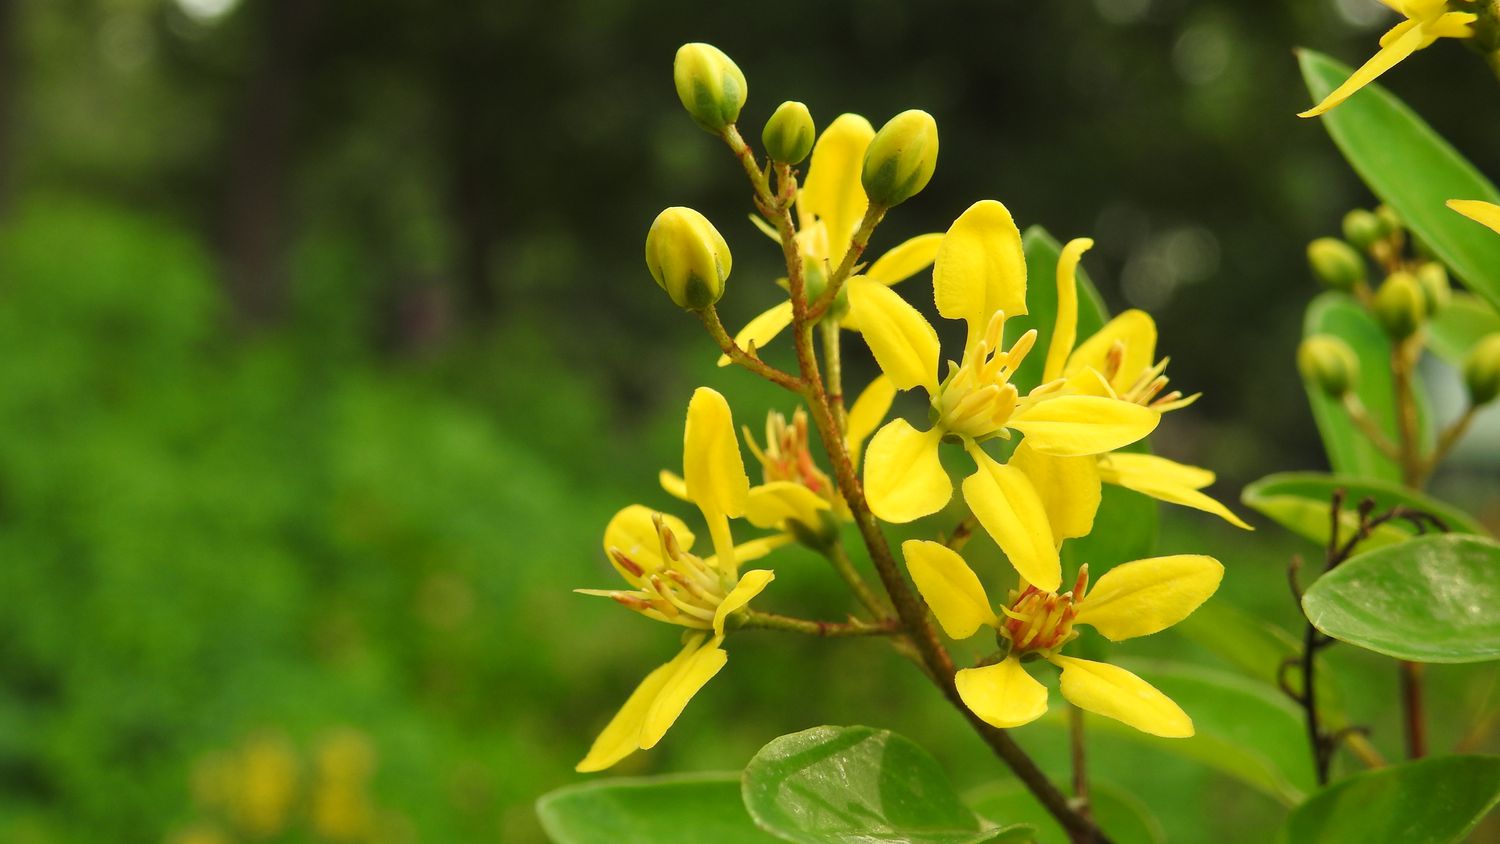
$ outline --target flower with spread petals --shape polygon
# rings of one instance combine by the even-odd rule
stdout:
[[[1192,736],[1195,732],[1190,717],[1168,697],[1136,675],[1115,665],[1063,655],[1060,650],[1078,635],[1077,625],[1088,625],[1113,642],[1156,633],[1183,620],[1215,592],[1222,578],[1223,566],[1211,557],[1196,555],[1158,557],[1122,564],[1103,575],[1088,593],[1087,565],[1082,568],[1072,591],[1061,594],[1022,583],[996,611],[977,575],[956,552],[937,542],[910,540],[903,544],[903,553],[911,576],[945,632],[954,639],[970,638],[983,627],[994,628],[1003,655],[994,663],[958,671],[954,682],[965,705],[985,722],[1000,728],[1017,727],[1039,718],[1047,710],[1047,689],[1027,672],[1025,664],[1044,659],[1061,670],[1060,691],[1065,699],[1082,709],[1117,720],[1146,733],[1168,738]]]
[[[1470,12],[1451,11],[1449,0],[1381,0],[1406,18],[1384,34],[1379,42],[1380,50],[1317,105],[1299,114],[1303,118],[1318,116],[1337,106],[1361,89],[1414,53],[1431,45],[1440,38],[1468,38],[1474,34],[1473,25],[1479,16]]]
[[[987,199],[968,208],[944,235],[934,267],[934,294],[939,314],[968,322],[968,338],[960,363],[949,362],[947,378],[938,378],[939,343],[936,331],[915,309],[889,288],[873,284],[851,289],[851,312],[881,369],[898,389],[924,388],[930,399],[933,426],[922,432],[900,418],[883,426],[870,441],[864,461],[865,492],[872,512],[885,521],[903,523],[936,512],[950,500],[953,487],[938,454],[943,440],[960,442],[979,467],[961,486],[967,504],[1024,578],[1045,590],[1059,587],[1062,569],[1041,496],[1025,472],[989,457],[979,443],[1019,431],[1032,451],[1056,457],[1091,457],[1128,445],[1150,434],[1160,419],[1160,410],[1108,395],[1067,394],[1065,379],[1057,378],[1022,396],[1010,378],[1036,342],[1036,330],[1026,332],[1007,349],[1000,347],[1006,315],[1026,314],[1026,266],[1020,234],[1009,212],[998,202]]]
[[[708,388],[698,388],[689,405],[684,441],[684,482],[687,498],[697,505],[707,523],[715,553],[705,559],[692,553],[695,536],[681,520],[635,504],[623,509],[608,523],[604,538],[605,553],[630,588],[622,590],[577,590],[586,594],[606,596],[650,618],[686,628],[683,648],[672,660],[651,672],[607,725],[576,769],[582,772],[605,770],[638,749],[649,749],[658,742],[699,689],[723,667],[728,657],[722,647],[728,615],[745,606],[775,578],[769,569],[738,572],[739,563],[755,560],[788,541],[785,537],[769,537],[734,546],[728,521],[746,513],[749,485],[734,430],[730,408],[722,395]]]
[[[814,146],[805,182],[798,193],[798,229],[796,238],[800,253],[810,266],[809,276],[818,275],[827,279],[842,262],[869,204],[861,180],[864,158],[875,132],[868,120],[856,114],[844,114],[833,121],[822,133]],[[848,289],[864,284],[892,286],[920,272],[932,264],[942,235],[935,233],[915,236],[880,256],[867,269],[845,281]],[[784,301],[755,317],[734,337],[740,348],[763,348],[793,321],[792,302]],[[758,216],[751,218],[773,240],[780,244],[780,235]],[[721,355],[718,366],[727,366],[731,359]]]

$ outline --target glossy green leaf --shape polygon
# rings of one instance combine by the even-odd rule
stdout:
[[[1000,829],[979,817],[963,802],[936,761],[918,746],[897,734],[872,728],[823,726],[781,737],[762,748],[745,768],[743,789],[744,805],[760,826],[787,840],[804,844],[863,844],[867,842],[906,842],[910,844],[977,844],[1015,839],[1020,829]]]
[[[1115,844],[1166,844],[1166,835],[1159,822],[1141,801],[1125,790],[1106,782],[1094,781],[1090,787],[1091,809],[1095,820]],[[1070,839],[1062,828],[1019,781],[1007,780],[984,786],[968,794],[969,803],[982,815],[1014,819],[1034,827],[1036,840],[1048,844],[1063,844]]]
[[[1471,535],[1427,536],[1352,557],[1314,583],[1303,597],[1303,608],[1314,625],[1328,636],[1390,656],[1411,661],[1449,663],[1486,661],[1500,658],[1500,553],[1500,543]]]
[[[1329,334],[1342,338],[1356,353],[1361,367],[1356,392],[1360,400],[1391,442],[1398,441],[1390,342],[1375,320],[1349,295],[1335,291],[1327,291],[1315,298],[1308,308],[1304,324],[1304,335]],[[1397,463],[1384,455],[1353,423],[1339,401],[1329,397],[1315,385],[1304,382],[1310,405],[1332,468],[1336,473],[1400,482],[1401,474]],[[1414,378],[1414,392],[1417,398],[1420,442],[1429,442],[1430,413],[1421,381]]]
[[[1500,308],[1500,236],[1445,207],[1448,199],[1474,199],[1500,204],[1500,191],[1407,106],[1380,86],[1370,85],[1319,119],[1347,160],[1376,196],[1396,210],[1403,220],[1470,289]],[[1298,53],[1304,79],[1316,102],[1350,76],[1350,68],[1314,51],[1302,50]]]
[[[1469,294],[1455,292],[1448,306],[1428,323],[1429,349],[1451,365],[1460,366],[1469,352],[1483,337],[1500,331],[1500,313],[1483,300]]]
[[[1500,756],[1445,756],[1400,764],[1351,776],[1319,792],[1289,815],[1277,840],[1282,844],[1455,844],[1465,837],[1500,800]]]
[[[1062,245],[1041,226],[1031,226],[1024,232],[1023,239],[1027,272],[1027,314],[1007,319],[1005,332],[1007,345],[1033,327],[1038,331],[1038,341],[1011,379],[1023,394],[1039,384],[1043,373],[1048,346],[1055,327],[1057,308],[1056,271]],[[1077,276],[1079,306],[1078,311],[1077,338],[1080,342],[1098,331],[1108,320],[1110,315],[1102,297],[1080,265]]]
[[[537,803],[537,815],[553,844],[696,844],[709,840],[718,844],[769,844],[779,839],[756,827],[742,804],[740,775],[733,773],[605,779],[562,788],[541,797]]]
[[[1474,519],[1461,510],[1427,495],[1409,490],[1396,483],[1314,472],[1275,473],[1250,484],[1242,493],[1243,503],[1291,531],[1325,548],[1329,537],[1331,496],[1336,489],[1345,489],[1345,503],[1340,516],[1341,542],[1351,538],[1358,525],[1357,504],[1366,497],[1375,500],[1377,513],[1398,505],[1426,512],[1440,518],[1451,531],[1482,535],[1486,532]],[[1359,549],[1363,551],[1398,544],[1419,535],[1416,527],[1405,521],[1394,521],[1377,527]]]

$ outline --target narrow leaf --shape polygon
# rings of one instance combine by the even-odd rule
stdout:
[[[1440,518],[1451,531],[1484,536],[1485,531],[1471,516],[1449,504],[1391,482],[1312,472],[1277,473],[1263,478],[1245,488],[1242,497],[1244,503],[1289,530],[1322,546],[1326,546],[1331,526],[1330,510],[1332,493],[1340,488],[1346,492],[1340,527],[1341,542],[1353,536],[1358,524],[1357,506],[1365,498],[1373,499],[1377,514],[1398,505],[1428,513]],[[1401,543],[1418,535],[1417,528],[1405,520],[1385,523],[1374,530],[1358,550],[1365,551]]]

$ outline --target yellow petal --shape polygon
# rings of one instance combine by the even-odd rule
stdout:
[[[905,280],[932,265],[944,236],[940,233],[929,233],[909,239],[885,253],[870,266],[865,275],[873,281],[889,286]]]
[[[678,670],[697,651],[702,637],[697,637],[669,662],[651,671],[632,693],[622,707],[598,736],[585,757],[576,767],[577,772],[595,772],[607,769],[639,748],[641,729],[645,722],[647,714],[655,702],[662,689]]]
[[[1058,546],[1067,538],[1081,537],[1090,533],[1101,501],[1101,484],[1098,458],[1091,457],[1058,457],[1038,452],[1024,439],[1012,455],[1009,464],[1021,470],[1030,479],[1044,506],[1055,542]]]
[[[1500,206],[1485,201],[1453,199],[1446,203],[1449,208],[1455,211],[1500,233]]]
[[[713,621],[713,628],[716,635],[723,636],[725,621],[730,614],[744,606],[766,588],[775,576],[773,571],[764,569],[746,571],[735,586],[717,607]]]
[[[1006,425],[1023,433],[1034,449],[1041,453],[1067,457],[1100,454],[1131,444],[1149,435],[1161,420],[1157,411],[1132,403],[1106,397],[1065,395],[1038,401],[1013,416]]]
[[[787,300],[776,305],[752,319],[735,337],[736,344],[742,349],[762,349],[792,322],[793,313],[791,301]],[[720,367],[728,366],[732,360],[726,355],[721,355],[716,363]]]
[[[664,491],[676,498],[686,501],[691,501],[688,495],[686,484],[681,476],[668,470],[659,470],[658,481]]]
[[[829,263],[836,267],[847,250],[853,234],[865,212],[868,202],[861,183],[861,174],[865,152],[875,133],[869,121],[859,115],[845,114],[835,119],[824,131],[817,141],[812,154],[807,176],[798,196],[802,211],[816,215],[826,227]]]
[[[740,563],[750,562],[764,557],[776,549],[783,547],[794,541],[794,537],[784,533],[779,533],[768,536],[762,537],[736,545],[734,549],[735,559]],[[704,561],[708,567],[718,569],[716,556],[710,556]]]
[[[1009,657],[994,665],[960,670],[955,677],[955,684],[964,703],[985,722],[1002,729],[1020,726],[1039,718],[1047,710],[1047,689],[1028,674],[1017,658]]]
[[[1062,373],[1071,383],[1086,384],[1090,379],[1087,370],[1103,373],[1110,371],[1109,360],[1113,348],[1118,344],[1124,352],[1114,376],[1109,381],[1110,386],[1116,393],[1130,390],[1146,369],[1153,365],[1157,338],[1157,330],[1153,319],[1144,311],[1132,309],[1121,313],[1109,321],[1097,332],[1078,346],[1068,360]]]
[[[1049,660],[1061,668],[1060,691],[1066,699],[1080,708],[1115,719],[1146,733],[1167,738],[1192,737],[1194,730],[1191,719],[1179,706],[1151,685],[1127,670],[1109,664],[1062,656],[1052,656]]]
[[[940,543],[920,540],[907,540],[902,545],[902,552],[913,581],[948,636],[955,639],[969,638],[982,626],[998,627],[998,622],[985,591],[977,576],[957,552]]]
[[[1100,456],[1099,465],[1102,479],[1160,500],[1189,507],[1218,516],[1238,527],[1248,530],[1254,529],[1221,503],[1198,490],[1213,482],[1214,476],[1210,471],[1182,464],[1152,455],[1118,453]]]
[[[1004,311],[1007,317],[1026,314],[1026,270],[1024,252],[1019,230],[1006,207],[995,200],[983,200],[971,206],[950,226],[937,253],[934,270],[934,295],[939,314],[950,319],[962,319],[968,322],[971,341],[977,342],[995,311]]]
[[[661,688],[646,713],[640,732],[640,749],[649,749],[655,746],[679,716],[689,701],[727,663],[727,654],[720,646],[722,636],[715,636],[689,655],[674,671]]]
[[[919,432],[903,419],[895,419],[879,430],[871,441],[864,462],[864,490],[871,511],[882,520],[894,523],[905,523],[938,511],[946,505],[952,494],[952,483],[942,465],[938,449],[942,434],[941,429]]]
[[[636,579],[620,568],[611,551],[617,549],[643,568],[649,574],[663,569],[660,541],[653,518],[658,512],[642,505],[634,504],[621,509],[606,526],[603,541],[605,554],[626,579],[634,583]],[[666,526],[672,531],[683,550],[690,550],[695,540],[694,534],[681,519],[668,514],[660,514]]]
[[[1420,27],[1409,27],[1397,37],[1386,39],[1380,50],[1338,87],[1327,95],[1321,103],[1297,115],[1304,118],[1318,116],[1343,102],[1359,90],[1408,57],[1423,45],[1424,33]]]
[[[937,391],[937,373],[940,350],[937,333],[919,312],[891,289],[875,283],[848,284],[851,309],[850,314],[869,346],[879,366],[897,388],[903,390],[923,385],[931,394]]]
[[[1475,13],[1459,12],[1449,12],[1440,16],[1433,22],[1424,27],[1424,34],[1428,44],[1440,38],[1468,38],[1474,34],[1473,24],[1477,21],[1478,17]]]
[[[1223,576],[1223,565],[1211,557],[1199,555],[1176,555],[1144,559],[1116,566],[1099,578],[1080,603],[1077,623],[1091,625],[1112,642],[1156,633],[1186,618],[1215,592]]]
[[[962,488],[965,500],[976,518],[1005,554],[1022,578],[1044,591],[1055,591],[1061,584],[1060,559],[1043,502],[1026,474],[1016,467],[998,463],[976,446],[969,449],[978,466],[978,471],[963,481]]]
[[[1044,368],[1043,383],[1050,382],[1062,376],[1065,365],[1076,341],[1077,315],[1078,306],[1076,276],[1077,267],[1083,253],[1093,247],[1093,240],[1086,238],[1070,240],[1061,251],[1056,273],[1057,287],[1057,314]]]
[[[707,387],[700,387],[695,392],[689,405],[684,439],[684,476],[688,495],[707,515],[717,513],[736,518],[743,514],[749,487],[729,405],[721,394]]]
[[[1409,19],[1397,24],[1381,36],[1378,42],[1378,46],[1385,47],[1414,29],[1419,25],[1418,21]]]
[[[889,411],[897,389],[887,376],[881,375],[875,378],[858,397],[848,411],[846,441],[851,461],[857,462],[865,440],[881,425]]]
[[[773,481],[750,488],[745,518],[758,528],[780,528],[787,520],[795,520],[814,528],[820,526],[819,511],[830,509],[829,502],[802,484],[790,481]]]

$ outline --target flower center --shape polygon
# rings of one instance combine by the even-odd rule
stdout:
[[[610,591],[607,595],[624,606],[655,619],[698,629],[710,629],[716,611],[732,585],[726,587],[718,569],[701,558],[682,549],[670,529],[658,514],[654,519],[661,547],[661,565],[653,570],[616,548],[610,548],[610,555],[627,581],[635,589]]]
[[[744,436],[752,452],[762,465],[763,482],[789,481],[803,485],[816,494],[831,501],[833,489],[830,479],[815,463],[811,452],[808,419],[805,409],[799,407],[794,413],[790,424],[779,411],[768,412],[766,430],[766,446],[761,450],[747,429]]]
[[[999,632],[1011,642],[1011,652],[1018,655],[1040,651],[1055,651],[1075,637],[1073,622],[1077,615],[1077,601],[1081,601],[1087,585],[1087,565],[1081,568],[1074,590],[1061,594],[1040,590],[1030,584],[1022,591],[1012,590],[1010,594],[1011,605],[1001,608],[1004,616]]]
[[[966,351],[961,366],[949,362],[950,372],[932,403],[940,425],[947,431],[967,438],[980,439],[1003,432],[1007,421],[1015,411],[1019,398],[1018,389],[1008,381],[1034,345],[1038,334],[1034,329],[1022,334],[1007,353],[999,348],[1005,319],[1003,312],[996,312],[979,342]]]

